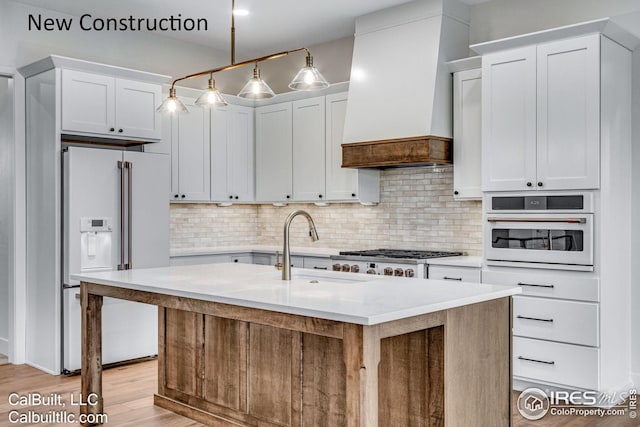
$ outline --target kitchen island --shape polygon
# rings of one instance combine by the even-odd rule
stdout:
[[[285,283],[273,267],[235,264],[212,264],[83,274],[74,276],[81,281],[82,323],[82,395],[97,394],[97,404],[82,407],[84,413],[103,413],[101,365],[101,309],[104,296],[152,304],[159,307],[158,391],[154,404],[207,424],[217,426],[451,426],[510,426],[511,366],[511,296],[520,292],[519,288],[428,280],[395,278],[293,269],[293,279]]]

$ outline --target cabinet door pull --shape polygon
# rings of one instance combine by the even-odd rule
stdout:
[[[462,281],[462,278],[444,276],[443,279],[443,280],[447,280]]]
[[[554,285],[549,285],[533,284],[521,282],[516,283],[520,286],[536,287],[547,288],[554,288]]]
[[[520,356],[518,356],[519,361],[520,360],[527,361],[544,364],[551,365],[555,365],[555,362],[553,361],[548,361],[533,359]]]
[[[326,267],[313,266],[313,269],[320,270],[328,270],[328,268]]]
[[[552,318],[548,319],[531,317],[518,315],[516,317],[519,319],[531,320],[536,321],[546,322],[550,322],[550,323],[554,321]]]

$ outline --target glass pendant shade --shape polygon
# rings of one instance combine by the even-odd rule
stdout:
[[[207,89],[195,102],[195,104],[201,107],[206,108],[226,106],[227,102],[222,95],[216,88],[214,79],[210,77],[209,81],[209,85]]]
[[[162,103],[155,111],[165,114],[185,113],[189,111],[181,100],[177,98],[176,93],[176,88],[170,88],[169,97],[165,99]]]
[[[313,57],[307,54],[306,61],[306,66],[298,72],[288,87],[294,90],[305,91],[323,89],[329,87],[329,83],[313,65]]]
[[[266,99],[271,98],[275,96],[275,94],[271,88],[260,77],[260,72],[257,66],[254,69],[254,74],[252,78],[248,81],[239,93],[238,96],[243,98],[252,99]]]

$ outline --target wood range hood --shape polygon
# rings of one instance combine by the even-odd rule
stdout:
[[[342,167],[359,168],[378,168],[444,165],[452,164],[453,143],[452,136],[452,78],[445,62],[468,56],[469,24],[468,7],[457,0],[414,0],[414,1],[363,16],[357,18],[352,64],[342,148]]]

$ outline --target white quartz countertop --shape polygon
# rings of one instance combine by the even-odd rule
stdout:
[[[105,285],[215,302],[365,325],[372,325],[518,294],[522,291],[519,287],[469,283],[453,283],[441,280],[395,278],[383,276],[355,275],[348,273],[318,271],[292,268],[293,280],[286,282],[281,280],[281,273],[270,266],[229,263],[224,263],[89,273],[71,275],[73,279]]]
[[[451,257],[431,258],[427,260],[427,265],[439,265],[446,266],[463,267],[482,268],[482,257],[478,256],[455,256]]]
[[[191,248],[183,248],[171,250],[170,256],[173,257],[226,254],[243,253],[251,252],[254,253],[264,253],[275,254],[275,251],[282,253],[282,246],[258,245],[253,245],[249,246],[227,246],[213,247]],[[339,254],[339,249],[322,247],[291,247],[291,255],[306,256],[331,257],[330,256]]]

